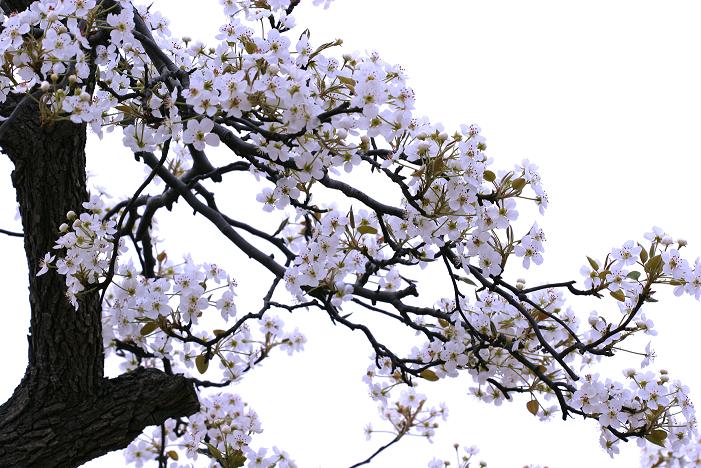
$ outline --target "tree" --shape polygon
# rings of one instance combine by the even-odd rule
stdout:
[[[683,388],[668,387],[663,404],[651,400],[649,386],[634,380],[630,395],[596,381],[580,384],[573,360],[613,354],[623,339],[648,330],[641,308],[659,284],[671,283],[678,292],[698,293],[697,268],[678,258],[672,240],[657,232],[642,245],[628,242],[602,261],[590,260],[590,283],[578,290],[572,282],[530,286],[505,281],[506,260],[519,256],[524,264],[540,262],[542,234],[536,225],[519,234],[514,224],[516,199],[530,196],[543,206],[546,202],[534,167],[526,164],[507,172],[490,171],[476,126],[450,136],[426,122],[411,121],[412,92],[404,86],[402,72],[375,57],[324,58],[334,44],[314,48],[303,33],[291,55],[287,2],[262,3],[247,13],[264,21],[265,40],[236,22],[238,5],[227,5],[233,26],[221,32],[227,42],[211,52],[194,44],[170,44],[158,15],[133,14],[128,2],[76,3],[48,13],[41,5],[6,20],[3,43],[12,60],[6,60],[6,101],[0,143],[15,165],[13,181],[18,191],[30,274],[32,330],[28,374],[1,411],[3,459],[16,464],[75,464],[128,443],[146,426],[195,413],[198,403],[193,386],[219,385],[241,376],[277,346],[293,349],[304,343],[301,335],[284,333],[267,310],[319,307],[337,324],[362,332],[378,356],[368,381],[400,438],[409,430],[430,433],[434,417],[411,389],[389,393],[385,381],[405,383],[449,377],[461,371],[475,375],[477,396],[498,401],[512,393],[528,393],[527,409],[541,416],[552,411],[543,400],[552,395],[562,416],[581,414],[604,421],[604,444],[615,451],[617,437],[639,436],[661,444],[669,433],[691,436],[669,422],[675,404],[693,421]],[[218,268],[171,264],[154,242],[153,215],[181,199],[215,225],[233,244],[271,272],[273,284],[257,314],[236,313],[232,287]],[[85,124],[123,127],[124,143],[150,168],[149,177],[131,197],[104,209],[99,198],[88,199],[84,176]],[[266,211],[287,210],[278,230],[262,231],[259,224],[231,218],[215,203],[213,182],[222,182],[234,172],[250,172],[267,180],[258,197]],[[256,425],[203,415],[190,417],[190,446],[233,465],[242,457],[252,457],[246,444]],[[382,343],[348,301],[417,331],[422,341],[413,354],[403,355]],[[563,308],[563,290],[577,295],[608,296],[621,303],[622,319],[594,316],[577,330],[575,317]],[[411,299],[420,292],[413,266],[441,267],[453,292],[437,304]],[[102,380],[101,310],[108,323],[108,351],[122,354],[141,366],[117,379]],[[333,170],[341,167],[384,182],[396,192],[381,193]],[[212,164],[203,150],[220,143],[234,153],[224,165]],[[204,311],[216,307],[229,322],[221,329],[206,328]],[[212,360],[223,364],[226,380],[211,382],[202,377]],[[345,205],[329,212],[322,187],[349,198]],[[257,346],[243,323],[261,320],[267,329]],[[42,453],[28,434],[57,436]],[[129,253],[115,254],[131,240],[135,267],[129,265]],[[628,401],[612,416],[603,411],[622,398]],[[4,11],[23,11],[28,5],[5,1]],[[284,280],[297,303],[275,289]],[[167,185],[164,192],[148,184],[156,175]],[[43,266],[59,270],[35,277],[43,257]],[[168,436],[185,429],[171,420]],[[424,426],[415,426],[418,414],[429,419]],[[195,426],[209,428],[208,440]],[[652,379],[667,387],[664,375]],[[199,401],[211,412],[211,401]],[[196,372],[183,366],[194,361]]]

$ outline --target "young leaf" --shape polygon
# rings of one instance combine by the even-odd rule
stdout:
[[[523,189],[527,183],[525,179],[521,178],[517,178],[511,182],[511,185],[514,190],[519,191]]]
[[[643,246],[639,244],[637,245],[641,247],[640,255],[640,259],[643,264],[645,264],[649,258],[648,253],[643,247]]]
[[[533,318],[538,322],[539,322],[548,318],[549,318],[548,315],[540,311],[535,311],[533,314]]]
[[[140,332],[141,336],[145,336],[153,332],[158,328],[158,324],[154,321],[149,321],[141,328]]]
[[[610,292],[611,297],[612,297],[621,302],[625,302],[625,298],[626,300],[624,293],[620,290],[619,290],[614,292],[615,291]]]
[[[593,270],[595,270],[595,271],[599,269],[599,265],[598,264],[595,260],[588,256],[586,257],[589,263]]]
[[[435,372],[429,369],[424,369],[426,370],[421,371],[420,376],[422,378],[433,382],[439,380],[439,378]]]
[[[167,452],[167,456],[176,461],[179,459],[178,453],[176,451],[172,450]]]
[[[633,279],[637,281],[640,277],[641,273],[638,271],[630,271],[627,275],[627,277]]]
[[[645,271],[651,274],[656,274],[662,265],[662,257],[658,254],[649,259],[649,260],[645,265]]]
[[[218,461],[223,462],[224,462],[224,458],[221,452],[213,445],[207,442],[205,442],[206,445],[211,455],[213,455]]]
[[[466,277],[458,276],[456,274],[455,279],[457,279],[459,281],[466,283],[472,286],[476,286],[476,283],[475,283],[470,279]]]
[[[495,173],[489,170],[485,170],[483,174],[483,178],[488,182],[494,182],[496,178],[496,177]]]
[[[658,429],[651,431],[652,432],[644,437],[652,443],[661,447],[664,447],[664,442],[667,437],[667,432],[661,429]]]
[[[537,400],[531,400],[526,403],[526,406],[528,410],[532,415],[536,416],[538,412],[538,410],[540,406]]]
[[[337,75],[337,79],[343,84],[350,89],[353,90],[356,84],[356,82],[354,79],[339,75]]]
[[[241,450],[236,450],[227,457],[226,464],[226,468],[236,468],[243,467],[247,459]]]
[[[362,225],[357,228],[358,232],[362,234],[376,234],[378,233],[377,229],[371,226],[367,225]]]
[[[206,358],[204,354],[200,354],[195,358],[195,362],[197,370],[202,374],[203,374],[207,371],[209,362],[207,358]]]

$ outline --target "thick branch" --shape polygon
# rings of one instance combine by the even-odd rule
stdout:
[[[77,466],[111,451],[124,448],[148,426],[160,424],[169,418],[189,415],[199,410],[199,403],[192,383],[184,377],[168,375],[158,370],[140,368],[135,371],[104,382],[99,392],[72,400],[58,400],[51,402],[39,402],[25,387],[21,387],[7,404],[0,408],[0,458],[3,467],[25,467],[30,466],[53,467]]]

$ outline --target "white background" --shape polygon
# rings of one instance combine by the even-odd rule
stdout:
[[[602,258],[608,249],[630,239],[641,239],[653,224],[689,241],[687,256],[692,262],[701,251],[698,192],[700,172],[701,87],[699,5],[692,1],[490,1],[338,0],[326,11],[305,6],[298,9],[299,32],[308,26],[316,45],[341,36],[345,50],[378,51],[384,60],[404,65],[417,96],[417,112],[444,123],[450,131],[462,122],[480,124],[496,168],[507,169],[525,157],[538,164],[552,206],[538,222],[547,231],[546,262],[536,276],[553,280],[577,279],[586,255]],[[300,325],[310,340],[304,353],[293,358],[277,355],[235,387],[261,416],[265,432],[256,439],[260,445],[284,447],[303,468],[347,466],[364,458],[387,440],[378,435],[366,443],[361,428],[375,416],[361,380],[370,351],[360,338],[343,329],[331,328],[319,313],[299,314]],[[466,396],[467,381],[450,381],[445,385],[424,383],[419,389],[449,403],[451,414],[432,444],[420,439],[405,440],[378,458],[375,467],[424,466],[432,456],[449,457],[454,442],[481,447],[480,457],[496,468],[538,463],[552,467],[637,466],[638,453],[634,443],[613,461],[598,447],[596,423],[577,421],[540,423],[528,413],[522,400],[495,409]],[[664,296],[663,302],[647,309],[659,332],[653,343],[659,357],[655,364],[692,386],[692,396],[701,396],[697,359],[701,307],[693,299]],[[0,348],[3,353],[0,401],[9,396],[26,367],[26,268],[20,240],[1,237],[3,267],[0,271],[0,293],[6,318]],[[154,6],[172,18],[173,34],[207,39],[220,24],[218,1],[166,0]],[[11,165],[2,159],[0,228],[16,228],[14,198],[9,175]],[[125,166],[130,157],[118,145],[92,144],[91,164],[96,170],[119,157]],[[174,250],[188,251],[193,226],[204,221],[187,218],[179,221],[189,236],[168,235]],[[122,466],[124,460],[119,456],[94,461],[90,466]],[[587,303],[580,312],[585,318],[598,303]],[[220,260],[200,251],[197,261]],[[243,265],[234,275],[246,279],[249,273]]]

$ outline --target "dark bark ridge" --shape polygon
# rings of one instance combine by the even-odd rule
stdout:
[[[45,253],[51,251],[68,211],[82,212],[81,203],[87,199],[85,175],[85,153],[86,127],[68,122],[41,123],[38,106],[34,102],[15,98],[9,100],[1,113],[6,116],[16,109],[15,115],[0,126],[0,146],[14,164],[12,178],[20,208],[24,234],[24,244],[29,270],[29,298],[31,313],[28,359],[29,363],[24,377],[11,398],[0,407],[0,466],[76,466],[110,451],[126,447],[146,426],[159,424],[171,417],[187,416],[200,409],[194,386],[182,376],[170,375],[156,369],[140,370],[112,379],[105,379],[101,311],[98,292],[86,294],[80,298],[80,308],[76,311],[66,298],[63,278],[52,272],[36,278],[39,261]]]

